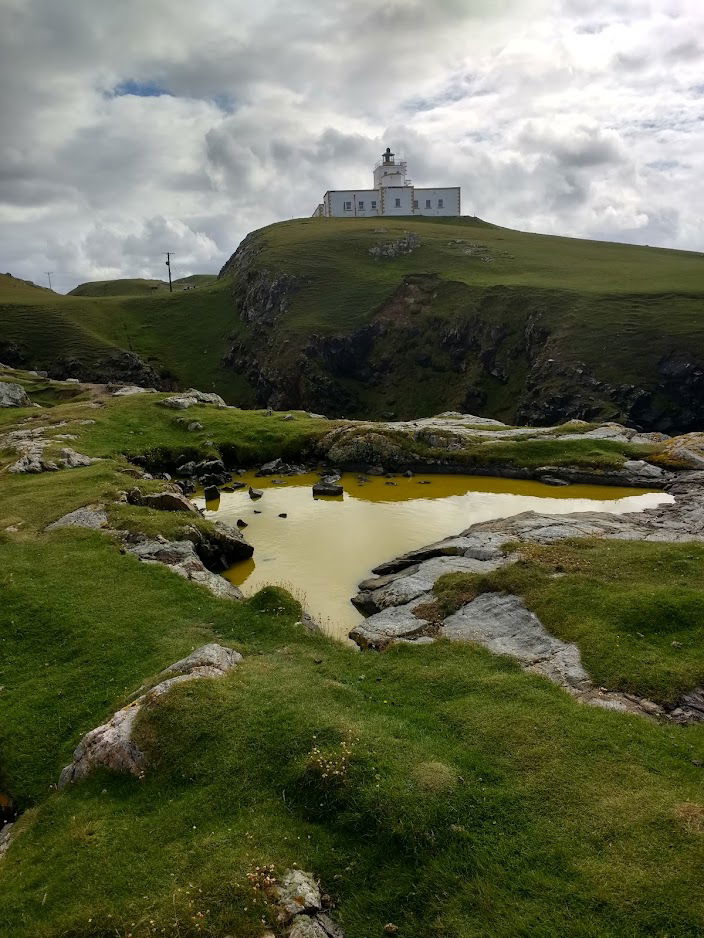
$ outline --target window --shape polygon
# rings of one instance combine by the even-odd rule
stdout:
[[[426,209],[430,209],[431,207],[431,201],[430,199],[426,199],[425,203],[425,207]]]
[[[344,204],[344,210],[347,211],[351,211],[352,207],[352,202],[350,201],[345,201]]]
[[[377,204],[376,200],[372,200],[370,204],[371,204],[371,209],[375,210],[377,208]]]
[[[364,210],[364,201],[362,200],[361,199],[358,203],[358,207],[360,210]]]
[[[417,210],[419,208],[419,204],[418,200],[414,200],[413,202],[413,206],[414,210]]]
[[[444,201],[441,197],[441,199],[438,199],[438,208],[442,209],[444,206]]]
[[[400,208],[401,206],[401,200],[400,198],[396,198],[395,201],[395,206],[396,208]]]

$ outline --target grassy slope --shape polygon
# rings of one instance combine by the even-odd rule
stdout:
[[[40,532],[47,522],[80,504],[111,495],[132,481],[121,474],[122,453],[186,447],[193,436],[151,397],[112,400],[98,410],[77,399],[43,412],[50,420],[96,418],[96,425],[76,426],[79,449],[111,458],[85,469],[32,477],[4,477],[0,492],[0,687],[0,786],[31,808],[20,823],[20,836],[0,866],[0,934],[21,938],[136,936],[258,936],[266,913],[246,877],[258,864],[313,869],[334,898],[348,938],[379,936],[388,921],[413,938],[513,938],[517,936],[695,936],[704,930],[704,905],[699,887],[704,829],[702,786],[704,728],[667,728],[636,718],[582,707],[555,687],[475,647],[443,644],[365,655],[301,629],[296,604],[275,589],[239,604],[222,601],[162,568],[139,564],[99,532]],[[690,662],[689,681],[699,677],[701,616],[700,550],[653,544],[644,558],[636,545],[614,545],[635,552],[621,567],[595,553],[530,556],[514,575],[533,588],[546,622],[579,640],[593,668],[614,653],[612,611],[627,608],[655,563],[673,597],[686,576],[689,590],[679,610],[692,621],[669,623],[667,608],[641,645],[631,639],[610,673],[683,680],[667,646],[668,630],[683,640],[678,660]],[[171,661],[210,638],[232,644],[245,654],[245,663],[230,678],[178,688],[143,718],[139,733],[153,763],[142,782],[104,773],[57,794],[49,789],[78,739]],[[321,423],[199,407],[197,417],[251,460],[302,448]],[[342,768],[342,782],[333,784],[315,768],[314,746]],[[632,621],[653,617],[647,591]],[[145,511],[142,527],[152,530],[159,513]],[[118,515],[138,527],[140,508]],[[340,747],[344,740],[353,752],[345,769]],[[568,576],[550,578],[558,562]],[[178,519],[164,515],[169,534]]]
[[[142,358],[176,376],[184,387],[194,385],[205,390],[216,389],[234,403],[252,403],[252,393],[244,379],[219,365],[230,333],[238,325],[232,322],[232,303],[225,285],[212,286],[205,283],[196,290],[152,293],[145,296],[116,296],[93,297],[51,294],[38,288],[21,288],[3,284],[0,277],[0,340],[12,341],[31,352],[33,365],[41,369],[50,367],[57,358],[75,358],[92,363],[119,349],[134,351]]]
[[[258,236],[264,247],[256,265],[297,275],[305,284],[293,298],[281,327],[290,337],[288,349],[279,342],[279,358],[293,357],[308,335],[346,333],[370,321],[408,273],[439,273],[442,279],[431,310],[416,314],[421,330],[417,352],[428,351],[424,334],[438,323],[459,321],[475,313],[508,333],[508,345],[516,348],[507,383],[485,378],[486,413],[509,416],[524,376],[521,356],[527,312],[534,313],[554,337],[557,358],[570,362],[586,361],[604,379],[618,384],[642,382],[655,374],[660,358],[675,352],[704,359],[704,323],[701,313],[704,290],[704,257],[694,253],[529,234],[491,226],[476,219],[296,219],[262,229]],[[128,348],[167,369],[183,383],[216,389],[233,402],[252,403],[254,393],[244,380],[219,365],[230,335],[246,332],[231,299],[229,283],[220,281],[192,291],[125,297],[63,297],[36,290],[31,299],[0,292],[1,338],[25,343],[42,366],[55,354],[97,355],[107,347]],[[388,400],[379,401],[379,390],[354,387],[368,413],[397,409],[401,397],[404,409],[419,415],[447,408],[449,387],[462,382],[453,377],[447,353],[437,349],[432,369],[421,370],[413,362],[414,348]],[[410,255],[378,261],[369,255],[369,246],[394,240],[409,229],[420,234],[422,246]],[[480,244],[480,254],[465,253]]]
[[[142,295],[151,295],[156,291],[161,292],[168,291],[168,282],[163,280],[152,280],[140,278],[106,281],[94,281],[80,284],[67,295],[73,296],[94,297],[110,297],[127,295],[131,296]],[[216,280],[216,275],[203,275],[195,274],[172,281],[175,288],[186,286],[201,286],[210,284]]]

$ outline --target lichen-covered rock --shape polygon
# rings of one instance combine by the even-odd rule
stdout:
[[[285,921],[289,921],[299,914],[304,913],[310,914],[321,910],[322,906],[320,889],[312,876],[298,869],[286,871],[281,879],[273,888],[273,896],[280,912],[280,918]]]
[[[205,392],[192,388],[191,388],[184,392],[185,396],[193,398],[199,403],[208,404],[214,404],[220,407],[226,407],[227,405],[222,397],[215,393]]]
[[[388,607],[364,620],[349,632],[349,637],[363,648],[378,650],[383,650],[390,644],[397,640],[425,636],[429,627],[428,621],[416,616],[413,611],[419,605],[433,602],[434,597],[431,593],[416,597],[415,601],[399,606]]]
[[[69,447],[63,447],[60,452],[60,462],[65,469],[79,468],[89,466],[99,461],[99,458],[95,458],[87,456],[76,451]]]
[[[86,776],[98,766],[114,771],[140,776],[146,768],[145,756],[133,739],[133,733],[136,720],[144,705],[152,703],[177,684],[201,678],[218,678],[229,672],[242,660],[242,656],[232,649],[210,642],[164,670],[162,675],[174,675],[163,680],[131,703],[114,714],[108,722],[96,728],[85,735],[74,752],[73,761],[62,770],[59,781],[59,788]]]
[[[31,401],[23,387],[15,383],[0,381],[0,407],[22,407],[31,406]]]
[[[174,396],[163,399],[158,402],[161,406],[171,409],[178,410],[185,410],[197,404],[199,402],[194,398],[181,395],[182,396]]]
[[[335,464],[364,466],[380,464],[394,467],[402,465],[409,460],[409,454],[400,441],[385,433],[373,425],[361,425],[349,426],[334,429],[323,438],[318,445],[319,452]]]

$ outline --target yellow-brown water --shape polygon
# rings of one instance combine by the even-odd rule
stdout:
[[[284,477],[282,485],[247,473],[239,480],[265,491],[262,499],[251,501],[246,488],[231,494],[223,493],[219,502],[207,504],[206,516],[233,524],[240,518],[248,524],[243,533],[254,548],[254,557],[232,567],[225,575],[249,596],[267,584],[285,585],[328,632],[342,639],[361,617],[350,602],[358,584],[378,564],[447,536],[455,535],[473,523],[506,517],[528,510],[556,513],[591,510],[619,513],[650,507],[671,499],[670,495],[638,489],[577,485],[553,487],[538,482],[475,476],[435,475],[393,478],[394,486],[383,478],[374,477],[362,484],[355,473],[343,475],[344,496],[337,498],[313,498],[311,488],[318,475]]]

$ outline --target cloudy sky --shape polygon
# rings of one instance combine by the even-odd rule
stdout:
[[[310,215],[326,188],[369,187],[372,165],[386,145],[406,157],[416,185],[462,185],[463,212],[519,229],[704,250],[704,2],[697,0],[213,0],[0,0],[0,271],[44,283],[49,270],[60,293],[87,279],[164,275],[163,251],[174,251],[174,275],[217,271],[247,231],[281,219]]]

